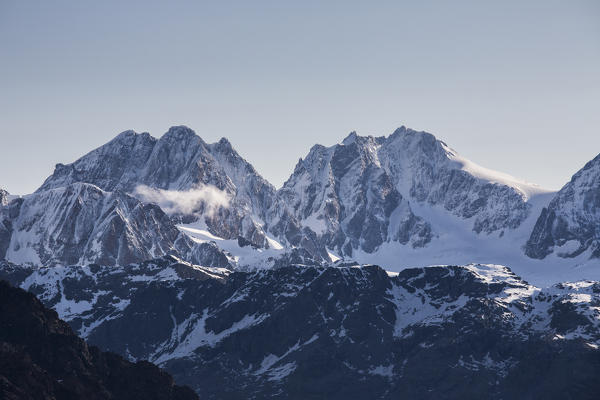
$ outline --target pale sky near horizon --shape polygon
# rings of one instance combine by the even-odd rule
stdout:
[[[467,158],[479,164],[552,189],[558,189],[600,149],[600,1],[429,1],[401,2],[309,1],[299,2],[277,1],[168,2],[146,1],[0,1],[0,187],[19,195],[35,190],[52,171],[56,163],[69,163],[128,128],[160,137],[172,125],[188,125],[209,143],[226,136],[241,155],[278,188],[291,173],[299,157],[304,157],[313,144],[333,145],[355,129],[361,135],[388,135],[401,125],[430,132]]]

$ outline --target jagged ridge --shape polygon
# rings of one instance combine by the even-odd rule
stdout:
[[[157,205],[144,203],[120,191],[106,192],[94,185],[78,182],[65,186],[38,192],[24,198],[17,199],[8,206],[0,210],[0,220],[4,221],[0,231],[0,236],[5,238],[5,246],[0,246],[0,257],[17,262],[49,266],[58,264],[67,265],[95,262],[107,265],[127,264],[175,252],[197,263],[209,263],[216,266],[225,266],[229,264],[226,256],[213,244],[196,244],[178,230],[167,215]]]
[[[269,213],[269,229],[291,245],[316,247],[320,244],[343,255],[352,256],[354,250],[362,250],[368,253],[374,253],[383,242],[394,242],[415,247],[426,246],[439,232],[433,231],[429,221],[414,210],[414,204],[440,208],[461,219],[471,221],[473,231],[486,234],[518,228],[528,216],[531,208],[527,201],[529,195],[539,189],[499,174],[494,174],[460,157],[453,150],[430,134],[401,127],[388,137],[362,137],[353,132],[340,144],[328,148],[318,145],[313,147],[306,158],[298,163],[291,177],[278,192],[275,202]]]
[[[125,131],[106,144],[96,149],[69,165],[57,164],[54,172],[37,191],[40,192],[78,182],[91,183],[106,191],[118,190],[133,194],[139,186],[168,190],[185,191],[209,184],[231,197],[232,207],[219,207],[214,214],[204,213],[205,204],[199,200],[193,216],[200,215],[214,234],[229,239],[241,236],[260,246],[268,246],[263,234],[260,221],[272,200],[275,189],[256,172],[252,166],[241,157],[224,137],[218,143],[207,144],[192,130],[184,126],[171,127],[159,140],[146,133],[138,134],[133,131]]]
[[[600,390],[596,377],[600,369],[600,287],[594,281],[563,284],[542,290],[531,286],[503,266],[488,265],[446,266],[409,269],[393,275],[376,266],[339,265],[326,268],[294,266],[244,273],[224,273],[184,264],[172,259],[165,259],[124,267],[114,276],[114,269],[97,266],[67,268],[62,271],[6,265],[1,268],[3,277],[32,291],[59,310],[92,343],[135,359],[156,361],[174,375],[178,382],[189,384],[204,398],[263,398],[274,395],[284,398],[400,398],[438,398],[441,392],[448,398],[470,397],[486,392],[490,398],[568,397],[593,398]]]
[[[571,180],[561,189],[542,212],[537,221],[526,246],[526,254],[531,257],[541,259],[554,252],[559,256],[564,258],[575,257],[589,250],[590,257],[600,258],[600,155],[598,155],[573,176]]]

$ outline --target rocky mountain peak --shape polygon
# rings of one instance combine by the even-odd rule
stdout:
[[[136,131],[132,130],[125,130],[117,135],[117,136],[110,141],[120,142],[123,143],[129,140],[134,139],[138,136],[147,138],[151,135],[147,132],[137,133]]]
[[[338,153],[348,155],[354,152],[354,156],[361,159],[363,163],[372,163],[377,164],[389,161],[388,166],[392,169],[397,169],[401,166],[419,166],[418,164],[426,163],[433,168],[444,168],[444,163],[448,163],[455,152],[430,133],[412,130],[402,126],[388,136],[361,136],[354,132],[344,139],[340,145],[333,146]],[[339,146],[354,147],[353,149],[343,149]]]
[[[227,148],[232,149],[232,146],[230,142],[227,138],[223,137],[218,141],[218,145],[222,147],[223,148]]]
[[[107,143],[88,153],[72,163],[67,165],[60,163],[56,165],[54,173],[49,177],[36,192],[40,192],[78,182],[84,182],[93,184],[105,190],[126,189],[127,185],[122,183],[140,172],[158,140],[146,133],[139,134],[130,130],[121,133]]]
[[[203,140],[190,128],[186,126],[182,125],[180,126],[172,126],[160,139],[164,141],[170,143],[178,143],[183,144],[188,143],[199,142],[205,144]]]
[[[413,210],[415,204],[421,207],[438,206],[458,221],[467,220],[475,233],[502,235],[504,229],[517,229],[530,213],[530,207],[520,185],[513,185],[512,181],[494,175],[463,158],[432,134],[401,127],[388,137],[362,136],[353,131],[339,144],[329,147],[314,145],[307,156],[299,161],[292,175],[278,192],[276,201],[270,212],[269,227],[277,236],[293,245],[298,245],[303,237],[315,235],[316,240],[339,254],[349,256],[356,250],[372,253],[385,243],[397,243],[421,248],[436,238],[435,220],[429,220]]]
[[[402,125],[400,127],[396,128],[392,134],[392,136],[396,135],[400,135],[406,132],[407,130],[406,126]]]
[[[8,204],[9,194],[7,191],[1,188],[0,189],[0,206],[3,206]]]
[[[529,257],[541,259],[552,253],[556,253],[559,257],[568,258],[576,257],[584,253],[593,258],[600,258],[600,155],[598,155],[577,172],[565,186],[559,191],[542,212],[537,221],[526,245],[525,252]]]
[[[442,246],[453,255],[469,250],[462,238],[448,246],[437,240],[452,231],[458,237],[485,241],[488,235],[501,240],[507,232],[511,241],[523,245],[537,216],[552,194],[529,201],[539,189],[510,177],[481,167],[464,158],[433,135],[401,126],[388,136],[360,136],[355,130],[335,146],[315,145],[296,166],[293,173],[280,190],[276,190],[237,152],[225,137],[209,145],[187,126],[173,126],[159,140],[146,133],[126,131],[71,164],[59,164],[37,193],[85,182],[104,192],[98,198],[119,192],[166,209],[171,228],[183,230],[189,228],[202,237],[187,237],[191,240],[233,240],[259,248],[297,248],[307,252],[317,261],[346,257],[368,262],[367,256],[403,252],[420,253],[420,248],[437,248]],[[593,188],[598,186],[595,172],[600,161],[596,158],[574,176],[570,191],[565,190],[564,199],[586,196],[585,205],[588,214],[594,214]],[[2,252],[8,251],[10,238],[16,227],[26,228],[7,216],[2,222]],[[559,242],[561,254],[578,254],[589,245],[576,245],[572,236]],[[61,238],[48,243],[48,251],[72,239]],[[545,251],[538,252],[529,244],[528,255],[540,258]],[[582,237],[593,237],[593,227],[587,227]],[[192,206],[177,207],[180,198]],[[18,204],[12,207],[12,214],[19,210]],[[568,225],[582,225],[574,219]],[[574,245],[576,250],[565,250]],[[227,251],[237,251],[235,246]],[[140,237],[141,231],[132,236]],[[561,221],[558,230],[563,230]]]
[[[174,223],[197,222],[217,237],[236,240],[240,237],[258,247],[267,247],[268,243],[261,226],[265,212],[271,205],[275,189],[255,171],[253,167],[236,152],[226,139],[213,144],[207,144],[187,126],[173,126],[159,140],[146,133],[139,134],[131,130],[122,132],[110,141],[68,165],[58,164],[54,172],[20,210],[32,210],[37,216],[41,210],[50,208],[54,211],[43,216],[46,232],[40,222],[28,221],[35,226],[36,232],[33,236],[23,220],[25,214],[5,211],[0,216],[0,252],[12,260],[51,263],[72,263],[82,260],[94,260],[101,255],[110,257],[103,262],[111,264],[165,254],[173,251],[206,259],[204,250],[199,252],[196,244],[184,234],[183,239]],[[73,197],[72,192],[81,187],[85,188],[86,196]],[[170,209],[168,216],[161,209],[162,205]],[[72,219],[70,223],[60,219],[66,216]],[[85,199],[86,204],[80,204],[78,198]],[[52,194],[55,189],[65,189]]]
[[[159,140],[146,133],[138,134],[133,131],[125,131],[106,144],[85,155],[73,163],[68,165],[58,164],[55,171],[37,191],[42,191],[76,182],[84,182],[93,184],[107,191],[118,190],[134,193],[137,186],[142,185],[160,189],[181,190],[188,190],[201,185],[212,185],[221,190],[225,190],[235,195],[237,186],[241,185],[247,175],[258,175],[251,165],[241,158],[226,139],[211,145],[206,144],[193,130],[185,126],[172,126]],[[264,183],[269,184],[258,176]]]
[[[389,137],[385,138],[385,146],[401,154],[403,158],[408,159],[427,160],[431,162],[442,162],[447,158],[449,150],[444,142],[436,138],[433,134],[426,132],[413,130],[403,126],[394,131]]]
[[[324,245],[338,253],[351,256],[355,250],[375,251],[379,245],[387,241],[397,241],[414,246],[424,246],[431,238],[427,224],[413,214],[408,204],[397,190],[389,173],[381,165],[379,151],[384,138],[362,137],[353,132],[340,144],[329,147],[317,145],[312,147],[308,155],[298,163],[292,176],[277,193],[277,199],[270,211],[270,227],[275,234],[292,245],[298,245],[303,242],[320,243],[317,249]],[[398,210],[395,225],[390,227],[390,219],[394,210]]]
[[[133,130],[127,130],[120,133],[108,142],[80,158],[80,159],[104,156],[116,153],[126,153],[129,151],[134,151],[141,148],[148,147],[152,148],[157,141],[157,139],[153,137],[147,132],[138,133]]]
[[[343,139],[342,144],[345,145],[349,145],[355,142],[355,141],[357,137],[358,136],[356,131],[353,131],[349,133],[347,137]]]
[[[585,179],[584,184],[596,186],[600,184],[600,153],[595,158],[586,163],[585,166],[572,177],[571,181]]]

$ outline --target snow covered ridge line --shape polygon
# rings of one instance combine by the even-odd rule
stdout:
[[[273,233],[283,229],[284,237],[307,227],[326,243],[327,248],[342,256],[351,257],[356,252],[376,253],[382,245],[392,242],[413,249],[430,247],[451,231],[428,211],[435,209],[452,218],[455,231],[475,232],[474,238],[493,234],[501,238],[506,233],[518,230],[532,213],[537,212],[529,202],[534,197],[549,192],[504,175],[481,168],[459,156],[445,144],[430,134],[401,127],[388,137],[362,137],[353,132],[339,144],[329,147],[315,145],[306,157],[298,163],[291,177],[277,193],[275,206],[271,210],[270,225]],[[290,239],[290,244],[295,245],[300,239]]]
[[[191,264],[172,256],[166,256],[161,258],[124,266],[101,266],[97,264],[47,267],[38,267],[18,265],[0,260],[0,279],[6,279],[24,289],[32,292],[48,306],[54,308],[62,319],[72,324],[75,323],[80,335],[85,337],[103,322],[120,317],[131,301],[131,297],[134,292],[155,282],[167,285],[186,279],[206,280],[210,279],[216,282],[223,282],[232,271],[225,268],[205,267]]]
[[[207,144],[192,130],[184,126],[173,126],[159,140],[146,133],[139,134],[132,131],[123,132],[112,140],[68,165],[57,164],[54,172],[36,192],[42,192],[51,188],[67,186],[76,182],[91,183],[109,192],[120,191],[137,195],[143,200],[152,202],[166,208],[169,214],[176,213],[187,219],[202,216],[202,223],[206,224],[214,235],[228,239],[235,239],[240,236],[260,247],[264,246],[265,240],[262,225],[265,211],[270,205],[275,189],[255,171],[253,167],[236,152],[224,137],[218,143]]]
[[[104,267],[96,265],[44,268],[15,265],[4,261],[0,266],[0,278],[7,279],[24,289],[32,291],[51,306],[67,321],[81,320],[80,334],[86,336],[103,322],[114,318],[129,305],[132,294],[139,289],[153,283],[161,285],[173,286],[187,280],[220,282],[220,285],[226,285],[231,275],[240,276],[251,282],[267,282],[283,268],[285,279],[282,283],[285,289],[275,296],[294,297],[317,281],[325,273],[338,270],[342,277],[351,275],[361,283],[358,287],[371,285],[371,280],[384,278],[388,283],[386,298],[394,303],[398,313],[397,334],[401,335],[404,328],[429,321],[440,321],[451,315],[456,307],[464,306],[469,298],[482,296],[508,308],[520,327],[526,322],[537,321],[532,326],[548,328],[548,302],[558,299],[563,303],[582,309],[597,331],[600,326],[600,283],[592,281],[566,282],[544,289],[530,285],[512,272],[509,268],[501,265],[470,264],[462,266],[436,266],[407,269],[398,273],[386,271],[377,266],[338,262],[328,267],[309,266],[299,264],[267,270],[258,270],[247,272],[233,272],[227,269],[196,266],[172,256],[120,267]],[[234,293],[220,305],[225,306],[244,300],[249,294],[246,287],[235,289]],[[87,324],[85,320],[98,311],[103,315],[102,320]],[[448,282],[458,285],[458,294],[446,293]],[[205,320],[208,309],[196,316]],[[298,277],[312,274],[311,279],[305,281]],[[581,333],[574,332],[570,337],[584,337]],[[600,330],[592,335],[600,340]],[[454,310],[445,316],[446,310]],[[409,306],[416,300],[415,307]]]
[[[298,390],[298,382],[312,381],[310,371],[317,369],[319,378],[340,383],[340,376],[352,375],[350,385],[372,384],[372,391],[407,384],[414,388],[414,371],[437,373],[429,368],[433,359],[442,370],[439,379],[457,378],[457,382],[470,382],[467,377],[482,379],[492,387],[508,384],[525,371],[538,371],[527,365],[528,361],[563,354],[573,354],[581,362],[596,355],[600,344],[600,283],[590,281],[565,283],[542,289],[532,286],[503,266],[478,264],[413,268],[392,275],[378,266],[338,262],[328,267],[293,265],[244,272],[213,269],[186,264],[175,258],[167,257],[125,266],[105,267],[94,265],[51,268],[37,268],[0,262],[0,278],[32,291],[47,305],[53,307],[71,326],[91,343],[134,360],[148,359],[159,363],[183,383],[190,384],[206,398],[222,398],[223,393],[211,393],[212,388],[252,389],[258,393],[246,398],[264,398],[283,389]]]
[[[595,234],[599,221],[600,156],[586,165],[558,194],[478,166],[466,159],[431,134],[402,127],[385,137],[351,135],[331,148],[315,144],[280,190],[276,190],[224,139],[210,145],[188,127],[172,127],[159,140],[146,133],[125,132],[68,165],[60,164],[35,193],[15,200],[0,191],[0,257],[15,263],[48,266],[92,263],[122,265],[171,254],[196,264],[247,269],[299,262],[292,253],[303,252],[302,259],[319,265],[340,259],[383,265],[392,270],[443,263],[462,265],[473,261],[513,266],[519,274],[540,285],[581,278],[599,279],[600,242]]]
[[[219,267],[229,265],[226,255],[212,243],[196,244],[177,229],[173,220],[157,205],[141,202],[137,199],[120,191],[108,192],[91,183],[75,182],[67,186],[41,191],[13,201],[0,209],[0,259],[7,259],[13,263],[50,266],[96,263],[104,265],[124,265],[170,254],[176,254],[194,263]]]

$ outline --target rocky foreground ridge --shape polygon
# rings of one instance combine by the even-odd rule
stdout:
[[[560,284],[544,289],[534,287],[513,274],[508,268],[494,265],[445,266],[409,269],[394,275],[378,267],[338,264],[327,268],[296,265],[251,272],[238,272],[194,266],[169,257],[117,268],[92,265],[75,267],[35,268],[4,263],[0,269],[0,277],[39,296],[89,342],[134,360],[151,360],[170,372],[178,383],[192,386],[202,398],[362,398],[476,398],[486,392],[489,398],[594,398],[600,391],[598,376],[600,369],[600,283],[586,281]]]
[[[6,281],[0,281],[0,363],[0,397],[4,399],[123,399],[190,400],[199,398],[188,388],[174,385],[173,378],[149,362],[143,361],[134,364],[115,354],[104,352],[93,346],[89,346],[81,339],[75,335],[69,325],[59,319],[55,311],[47,309],[30,293],[11,287]]]

